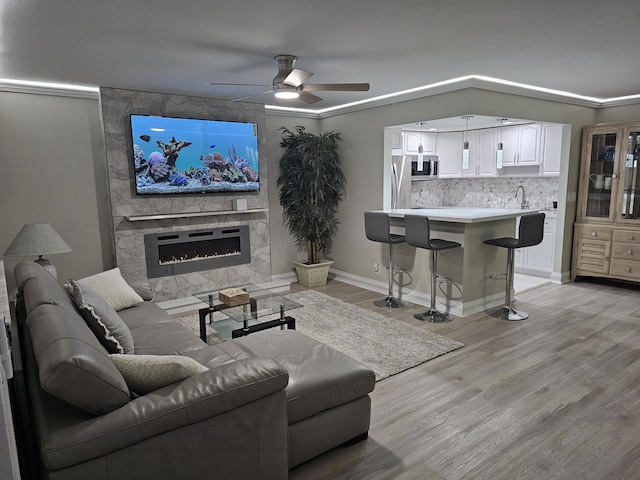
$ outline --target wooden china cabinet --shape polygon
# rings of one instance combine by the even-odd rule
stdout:
[[[640,162],[640,121],[631,123],[602,124],[587,127],[583,130],[577,216],[574,231],[572,266],[572,280],[579,276],[592,276],[640,282],[640,172],[638,166]]]

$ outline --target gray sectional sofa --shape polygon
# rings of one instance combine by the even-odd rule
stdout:
[[[37,462],[38,466],[29,474],[51,479],[240,479],[286,479],[289,469],[333,448],[368,436],[371,406],[369,394],[375,387],[374,373],[362,364],[323,344],[292,330],[271,330],[208,346],[199,337],[165,313],[133,282],[129,283],[146,300],[116,312],[134,341],[129,354],[162,361],[178,355],[184,362],[201,366],[182,379],[147,392],[136,392],[113,358],[120,353],[110,353],[88,325],[73,298],[52,275],[34,261],[17,264],[15,274],[18,291],[14,329],[17,357],[16,393],[24,442],[35,456],[30,461],[27,448],[24,463]]]

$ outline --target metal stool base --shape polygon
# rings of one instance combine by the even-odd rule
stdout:
[[[450,315],[433,309],[429,309],[429,310],[421,313],[417,313],[412,316],[417,319],[425,322],[434,323],[442,323],[449,322],[454,318]]]
[[[527,319],[530,316],[525,312],[521,311],[517,311],[512,308],[508,306],[503,305],[487,310],[486,313],[490,316],[500,319],[512,321],[519,321]]]
[[[392,308],[390,309],[397,308],[405,307],[409,304],[407,301],[401,300],[391,296],[387,297],[373,302],[376,306],[384,308]]]

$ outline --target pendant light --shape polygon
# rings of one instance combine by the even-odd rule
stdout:
[[[467,138],[467,134],[469,118],[470,119],[474,117],[471,115],[467,115],[460,118],[464,119],[466,121],[464,134],[463,135],[463,141],[462,164],[462,170],[468,170],[469,166],[469,143]]]
[[[417,167],[417,171],[423,171],[423,156],[422,133],[422,127],[426,124],[422,122],[418,122],[419,130],[419,139],[418,154]]]
[[[496,159],[496,165],[497,169],[503,169],[503,153],[502,132],[502,128],[504,123],[509,120],[506,118],[500,118],[495,120],[500,123],[500,127],[498,131],[498,145]]]

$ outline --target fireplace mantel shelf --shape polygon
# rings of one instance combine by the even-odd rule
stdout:
[[[261,208],[259,209],[235,210],[225,210],[211,211],[195,212],[173,213],[167,214],[145,215],[136,215],[124,216],[127,220],[132,222],[139,221],[160,220],[180,218],[215,216],[225,215],[244,214],[262,213],[268,211],[268,209]]]

